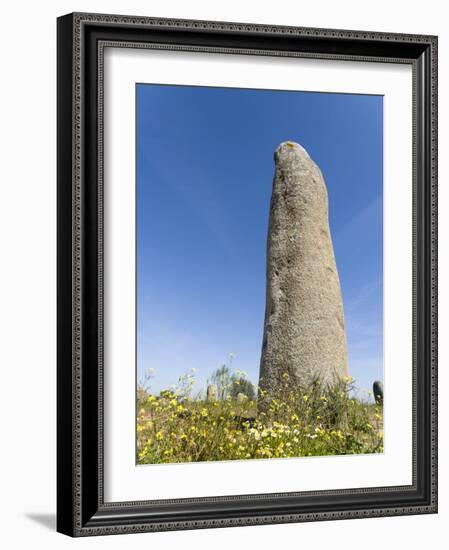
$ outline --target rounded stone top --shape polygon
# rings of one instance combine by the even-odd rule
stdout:
[[[282,161],[302,160],[306,160],[311,161],[310,157],[306,150],[299,144],[295,142],[291,141],[286,141],[279,144],[275,151],[274,155],[274,159],[277,164],[284,162]]]

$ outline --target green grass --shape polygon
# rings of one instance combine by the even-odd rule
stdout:
[[[354,384],[352,380],[341,381],[330,387],[322,387],[318,381],[292,391],[288,375],[284,373],[282,387],[278,394],[270,399],[263,412],[258,412],[256,402],[249,399],[240,404],[229,396],[225,399],[209,403],[199,396],[192,397],[193,375],[184,379],[178,388],[162,392],[158,397],[141,390],[138,397],[137,434],[137,464],[144,464],[297,457],[373,453],[383,452],[383,406],[354,397]],[[259,395],[266,402],[267,396]]]

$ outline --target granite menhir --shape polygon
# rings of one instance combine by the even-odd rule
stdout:
[[[328,220],[328,199],[326,186],[320,170],[302,146],[292,142],[284,142],[279,145],[275,153],[275,172],[271,199],[267,247],[267,270],[266,305],[259,385],[265,391],[268,398],[276,393],[284,373],[288,374],[289,383],[293,385],[305,385],[318,377],[325,386],[348,374],[346,340],[342,296]],[[259,394],[259,402],[264,403]]]

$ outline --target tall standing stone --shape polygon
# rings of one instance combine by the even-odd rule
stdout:
[[[284,373],[288,373],[290,384],[306,384],[317,377],[326,385],[348,374],[344,315],[340,285],[329,227],[327,189],[321,172],[302,146],[292,142],[286,142],[279,145],[275,153],[275,170],[270,209],[267,249],[267,273],[266,304],[259,386],[270,396],[278,389]]]
[[[207,386],[207,394],[206,398],[207,402],[213,402],[217,401],[218,397],[218,389],[217,385],[213,384],[211,384]]]

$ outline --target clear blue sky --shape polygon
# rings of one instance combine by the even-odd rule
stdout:
[[[374,379],[383,379],[382,276],[383,225],[382,218],[383,160],[383,97],[375,96],[137,84],[136,92],[137,156],[137,349],[138,380],[149,367],[156,370],[151,390],[157,391],[176,382],[180,374],[195,368],[199,384],[203,383],[213,370],[228,362],[229,353],[234,353],[233,367],[248,373],[251,380],[257,384],[264,318],[266,245],[269,205],[274,169],[273,152],[279,143],[288,140],[299,142],[320,167],[328,187],[330,224],[343,295],[349,355],[349,370],[359,387],[370,389]]]

